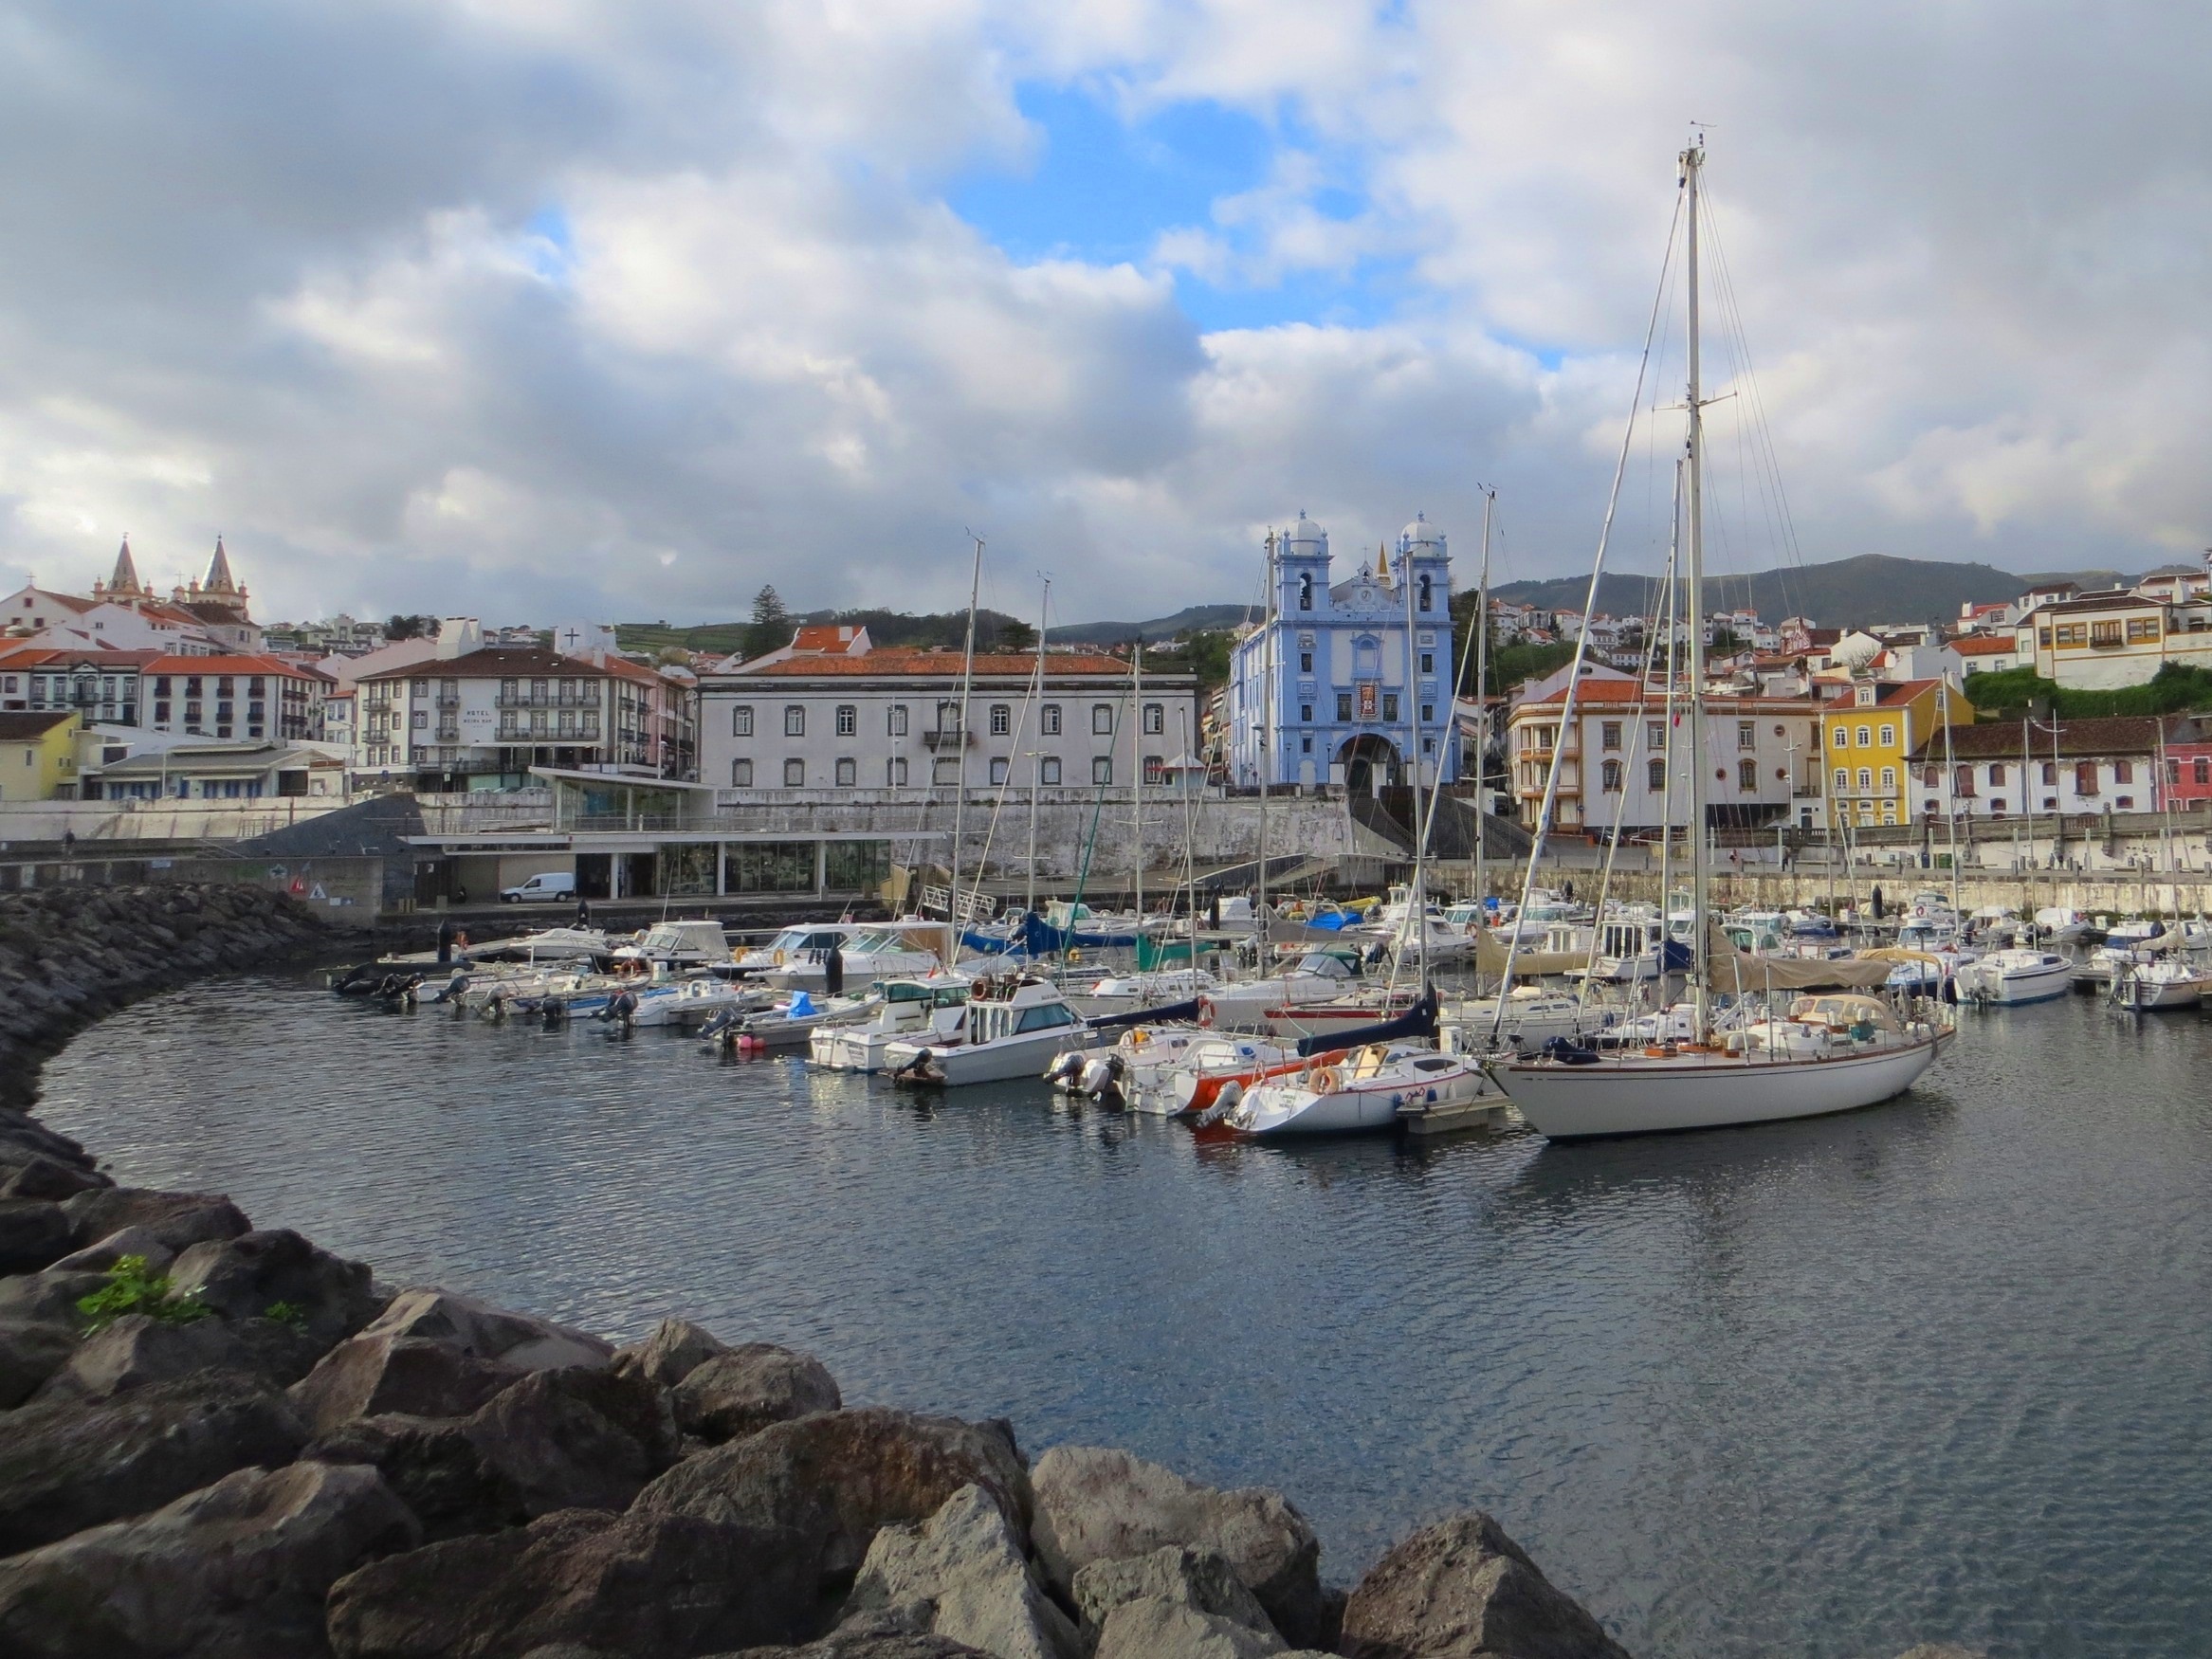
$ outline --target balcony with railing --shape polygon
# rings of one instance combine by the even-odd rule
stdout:
[[[933,752],[977,746],[975,733],[957,727],[923,731],[920,736],[923,746]]]

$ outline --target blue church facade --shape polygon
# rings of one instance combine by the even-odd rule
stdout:
[[[1327,533],[1302,514],[1287,533],[1271,532],[1265,542],[1274,615],[1239,640],[1232,655],[1227,713],[1231,779],[1241,787],[1338,786],[1361,794],[1389,784],[1430,783],[1441,765],[1445,781],[1455,781],[1458,745],[1452,738],[1453,674],[1449,557],[1445,536],[1419,517],[1402,531],[1394,554],[1362,562],[1349,579],[1332,583]],[[1408,634],[1409,584],[1413,625]]]

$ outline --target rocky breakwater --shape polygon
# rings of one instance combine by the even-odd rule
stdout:
[[[283,894],[247,886],[177,884],[138,887],[57,886],[0,895],[0,1106],[12,1115],[0,1121],[0,1137],[18,1129],[15,1118],[35,1097],[38,1064],[85,1026],[143,995],[214,973],[243,971],[283,961],[335,937],[320,916]]]

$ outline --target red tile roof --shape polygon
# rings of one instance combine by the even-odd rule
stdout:
[[[2018,648],[2016,639],[2010,636],[1973,634],[1964,636],[1949,642],[1950,648],[1963,656],[1982,656],[2013,652]]]
[[[164,655],[147,665],[147,672],[157,674],[214,674],[281,676],[335,684],[334,678],[319,669],[267,656],[240,654],[236,655]]]
[[[158,659],[162,653],[150,649],[116,649],[95,645],[76,648],[61,647],[27,643],[11,649],[0,647],[0,666],[19,670],[45,667],[56,664],[87,664],[99,668],[143,667]]]
[[[1583,681],[1577,701],[1579,708],[1598,704],[1614,705],[1642,703],[1656,709],[1665,706],[1666,695],[1664,688],[1648,686],[1630,680],[1590,678]],[[1768,711],[1783,713],[1813,713],[1817,700],[1808,697],[1740,696],[1708,696],[1706,705],[1709,711],[1736,713]],[[1563,706],[1565,686],[1546,696],[1523,703],[1517,714],[1530,710]]]

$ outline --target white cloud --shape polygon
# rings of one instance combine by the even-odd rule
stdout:
[[[0,566],[91,575],[124,527],[153,562],[196,563],[219,528],[272,611],[460,607],[504,618],[565,611],[726,616],[765,578],[800,603],[950,604],[964,594],[963,527],[986,529],[1015,595],[1050,566],[1063,615],[1155,611],[1247,591],[1259,532],[1304,505],[1352,546],[1389,534],[1416,509],[1471,531],[1479,480],[1501,486],[1520,574],[1580,564],[1596,530],[1689,118],[1708,119],[1728,265],[1808,556],[1890,551],[1993,558],[2020,567],[2142,563],[2206,541],[2207,249],[2212,111],[2202,79],[2212,19],[2170,14],[2153,32],[2059,4],[1782,12],[1743,0],[1698,0],[1662,15],[1619,0],[1346,7],[1330,0],[837,0],[730,7],[716,0],[417,0],[370,12],[239,0],[154,15],[29,0],[0,21],[0,143],[12,157],[11,241],[37,253],[0,271]],[[952,213],[939,193],[962,166],[1019,167],[1037,142],[1014,88],[1036,77],[1092,89],[1136,118],[1189,98],[1250,112],[1279,137],[1271,173],[1161,236],[1145,264],[1015,260]],[[1199,333],[1176,304],[1177,273],[1241,290],[1359,270],[1379,255],[1410,264],[1391,319]],[[1746,514],[1742,556],[1769,552]]]

